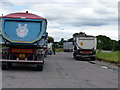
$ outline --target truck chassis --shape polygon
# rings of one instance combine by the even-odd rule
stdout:
[[[16,45],[4,45],[8,47],[7,49],[3,49],[2,52],[2,61],[1,59],[2,65],[2,70],[6,70],[10,68],[11,66],[12,68],[12,64],[15,63],[23,63],[32,64],[36,64],[37,66],[36,65],[36,70],[43,71],[44,60],[43,49],[42,47],[35,46],[31,45],[33,46],[29,46],[21,45],[23,46],[19,45],[20,46]],[[26,48],[27,46],[27,50]]]
[[[82,50],[75,50],[73,54],[73,57],[77,60],[81,60],[87,58],[88,58],[93,61],[95,61],[96,57],[96,52],[94,50],[82,49],[84,50],[80,49]]]

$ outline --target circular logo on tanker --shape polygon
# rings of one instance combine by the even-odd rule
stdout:
[[[16,32],[17,36],[18,36],[22,38],[26,37],[28,33],[27,24],[23,24],[25,25],[23,26],[20,24],[18,24],[18,28],[16,30],[17,34]]]

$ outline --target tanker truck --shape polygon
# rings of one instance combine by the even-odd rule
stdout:
[[[12,13],[1,17],[1,32],[2,42],[5,42],[2,45],[2,61],[1,59],[2,65],[2,69],[5,70],[10,69],[8,68],[12,67],[13,63],[18,63],[35,64],[36,68],[36,70],[42,71],[43,70],[44,60],[44,49],[45,43],[43,43],[41,42],[47,40],[47,31],[46,33],[47,25],[47,20],[44,18],[40,16],[31,13],[25,12],[27,13],[19,12],[17,13]]]
[[[73,40],[74,47],[74,51],[73,55],[76,60],[81,60],[86,58],[90,58],[85,60],[90,60],[94,61],[96,57],[96,50],[95,52],[96,46],[96,37],[94,36],[84,34],[82,35],[74,35],[73,38],[74,42]]]

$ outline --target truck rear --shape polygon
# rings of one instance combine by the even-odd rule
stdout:
[[[89,58],[91,60],[95,60],[96,54],[96,50],[95,52],[96,46],[96,37],[95,36],[85,35],[76,35],[73,37],[74,41],[74,51],[73,55],[76,60],[79,60],[80,58],[80,60],[84,58]]]
[[[1,17],[2,31],[1,30],[2,36],[2,42],[5,42],[2,45],[3,50],[2,51],[2,69],[9,69],[12,65],[14,63],[23,63],[32,64],[36,64],[36,69],[41,71],[43,70],[44,60],[44,56],[43,58],[44,52],[43,48],[44,44],[45,43],[41,43],[42,40],[46,40],[47,39],[47,35],[46,31],[47,21],[46,19],[34,14],[30,13],[12,13]]]
[[[73,50],[73,42],[65,42],[63,46],[65,47],[63,47],[64,51],[65,52],[72,52]]]

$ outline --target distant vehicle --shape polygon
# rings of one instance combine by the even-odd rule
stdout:
[[[9,67],[11,67],[13,63],[23,63],[32,64],[36,64],[37,70],[41,71],[43,70],[44,60],[44,49],[47,44],[46,45],[47,34],[46,30],[47,26],[47,20],[44,18],[34,14],[26,12],[27,13],[12,13],[1,17],[1,25],[2,31],[1,29],[2,37],[2,42],[4,42],[3,47],[7,47],[8,48],[3,48],[2,53],[2,69],[9,69]]]
[[[52,55],[52,47],[53,43],[48,43],[48,55]]]
[[[64,42],[64,45],[63,46],[64,52],[72,52],[73,50],[73,42]]]
[[[95,59],[96,55],[96,50],[95,52],[96,46],[96,37],[95,36],[85,35],[76,35],[73,37],[74,43],[74,51],[73,55],[76,60],[80,60],[84,58],[89,58],[94,61],[96,58]]]

